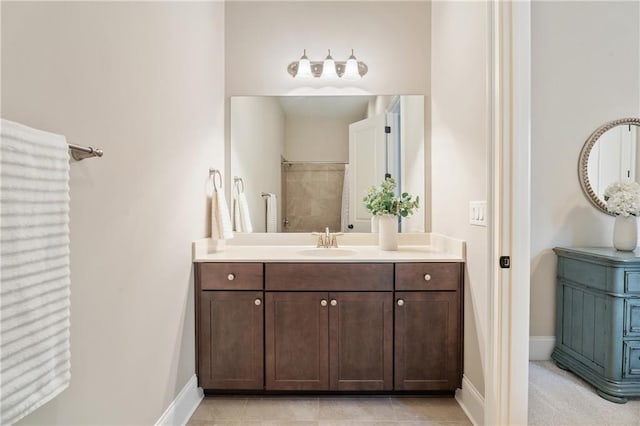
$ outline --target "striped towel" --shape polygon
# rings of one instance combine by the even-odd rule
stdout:
[[[70,313],[69,224],[69,159],[65,137],[29,128],[3,119],[1,123],[0,160],[0,345],[1,379],[0,424],[13,424],[57,395],[68,386],[70,377],[69,317]]]

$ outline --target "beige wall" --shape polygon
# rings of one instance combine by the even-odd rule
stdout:
[[[317,90],[330,91],[337,88],[343,93],[347,87],[354,89],[355,93],[392,94],[428,94],[429,80],[429,2],[393,2],[331,1],[272,2],[268,1],[250,2],[229,2],[226,6],[226,95],[273,95],[296,94]],[[323,60],[329,48],[335,60],[346,60],[353,48],[358,59],[367,63],[369,71],[365,78],[355,83],[337,81],[327,85],[318,78],[302,84],[286,72],[288,64],[299,59],[305,48],[310,60]]]
[[[619,118],[640,116],[640,2],[532,2],[532,160],[531,305],[530,333],[535,336],[555,336],[555,277],[556,259],[551,249],[556,246],[611,246],[613,218],[595,209],[583,194],[577,176],[577,163],[581,148],[593,130],[608,121]]]
[[[224,169],[223,146],[224,114],[224,5],[220,3],[80,3],[2,3],[2,117],[66,136],[70,142],[104,148],[103,159],[90,159],[71,164],[71,355],[72,374],[70,388],[19,423],[55,425],[153,425],[194,372],[193,274],[190,256],[190,242],[207,235],[206,204],[208,166]]]
[[[464,374],[480,393],[484,394],[483,361],[488,322],[488,311],[487,228],[468,225],[469,200],[487,200],[488,178],[487,171],[489,146],[488,129],[489,121],[487,91],[487,64],[489,40],[488,5],[478,2],[434,2],[432,6],[432,57],[431,61],[432,97],[432,124],[433,232],[467,241],[467,261],[465,270],[464,351]]]
[[[360,116],[344,117],[287,117],[285,132],[286,137],[285,146],[285,158],[290,161],[326,161],[349,162],[349,125],[364,118],[361,114]]]

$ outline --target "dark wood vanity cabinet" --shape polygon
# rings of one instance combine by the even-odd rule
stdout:
[[[393,264],[266,264],[265,268],[266,310],[266,390],[308,390],[373,391],[392,390],[393,386],[393,325]]]
[[[199,385],[205,389],[263,390],[264,386],[264,330],[264,304],[262,264],[217,263],[215,264],[196,264],[196,366]]]
[[[417,264],[396,264],[395,349],[395,389],[406,391],[441,391],[454,390],[461,386],[462,372],[462,263],[417,263]],[[400,289],[410,291],[396,291]]]
[[[460,386],[462,371],[462,270],[461,263],[398,263],[342,264],[328,263],[270,263],[264,264],[226,263],[208,263],[196,265],[196,287],[197,373],[200,386],[207,390],[329,391],[452,391]]]

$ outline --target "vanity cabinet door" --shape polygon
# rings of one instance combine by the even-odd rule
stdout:
[[[219,291],[202,291],[200,297],[200,322],[198,328],[198,371],[199,385],[205,389],[232,389],[255,390],[263,389],[264,366],[263,361],[263,295],[262,291],[241,292]]]
[[[328,292],[266,292],[266,348],[265,352],[266,364],[266,390],[327,390],[329,386],[328,369],[328,325],[329,307]]]
[[[330,390],[349,391],[374,391],[391,390],[393,386],[393,296],[392,292],[350,293],[330,293],[329,319],[330,375]]]
[[[395,292],[395,390],[454,390],[460,386],[461,376],[461,358],[460,305],[458,292]]]

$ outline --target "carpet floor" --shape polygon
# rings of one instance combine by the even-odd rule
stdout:
[[[640,425],[640,399],[631,400],[625,404],[617,404],[606,400],[597,395],[594,389],[591,385],[570,372],[559,369],[553,361],[538,361],[529,363],[529,400],[528,425]]]

